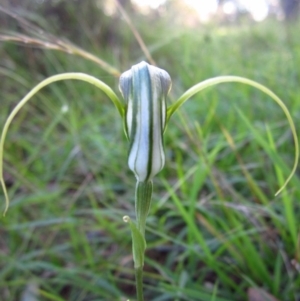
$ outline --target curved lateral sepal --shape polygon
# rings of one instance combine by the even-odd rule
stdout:
[[[291,172],[280,189],[276,192],[275,196],[277,196],[286,186],[296,171],[298,163],[299,151],[299,144],[296,130],[295,125],[291,116],[288,109],[282,100],[273,92],[265,86],[254,81],[249,79],[237,76],[221,76],[219,77],[211,78],[201,82],[195,85],[189,89],[174,103],[167,109],[167,123],[170,118],[176,111],[179,108],[190,98],[197,93],[207,88],[218,84],[225,83],[230,83],[234,82],[246,84],[256,88],[269,96],[278,104],[285,114],[292,132],[293,138],[294,139],[295,155],[293,167]]]
[[[1,136],[0,143],[0,179],[1,185],[3,189],[5,197],[5,209],[3,215],[5,215],[8,209],[9,203],[9,199],[5,184],[3,177],[3,154],[4,144],[7,132],[12,121],[16,115],[20,110],[29,100],[32,97],[40,90],[44,87],[50,84],[58,81],[67,80],[79,80],[87,82],[95,86],[100,89],[111,99],[118,111],[122,118],[123,118],[125,111],[125,107],[114,92],[110,87],[100,80],[92,76],[82,73],[64,73],[62,74],[54,75],[44,80],[33,88],[17,105],[10,114],[5,122]]]

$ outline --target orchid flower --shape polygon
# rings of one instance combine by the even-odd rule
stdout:
[[[171,88],[171,78],[167,72],[145,62],[141,62],[122,74],[120,78],[119,87],[125,102],[121,101],[114,91],[107,85],[95,77],[81,73],[66,73],[52,76],[46,79],[33,88],[18,104],[13,110],[5,122],[0,141],[0,181],[5,195],[6,203],[4,214],[8,211],[9,200],[3,176],[3,155],[5,138],[10,125],[15,116],[31,97],[44,87],[55,82],[65,80],[81,80],[94,85],[105,93],[113,102],[123,121],[125,135],[129,140],[128,165],[135,175],[137,181],[135,197],[136,223],[132,222],[127,215],[122,219],[130,224],[133,243],[133,256],[136,275],[137,297],[139,301],[143,301],[142,276],[146,244],[145,237],[145,225],[151,202],[153,185],[152,180],[155,175],[160,172],[165,163],[163,138],[167,124],[174,113],[189,99],[197,93],[208,87],[227,82],[237,82],[249,85],[260,90],[270,96],[283,110],[288,120],[294,140],[295,150],[294,164],[291,172],[283,185],[276,194],[280,193],[290,180],[297,168],[299,151],[296,129],[289,111],[281,99],[266,87],[254,81],[245,78],[234,76],[222,76],[213,78],[200,82],[189,89],[171,105],[168,107],[166,102],[167,96]]]

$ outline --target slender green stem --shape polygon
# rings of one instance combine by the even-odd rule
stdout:
[[[137,226],[143,237],[145,236],[145,234],[146,218],[147,218],[151,203],[153,186],[152,181],[148,181],[150,182],[137,182],[136,189],[135,202],[135,206],[137,222]]]
[[[136,287],[137,301],[144,301],[143,288],[143,267],[138,267],[140,268],[135,268],[136,283]]]
[[[143,275],[144,257],[146,245],[145,238],[145,232],[146,220],[149,210],[151,202],[152,196],[152,192],[153,188],[152,181],[147,182],[137,182],[136,188],[135,201],[135,206],[137,223],[136,227],[131,224],[133,237],[133,248],[135,267],[136,281],[136,285],[137,301],[144,301],[143,292]]]

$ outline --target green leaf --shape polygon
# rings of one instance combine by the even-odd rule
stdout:
[[[131,220],[128,216],[124,216],[123,219],[124,221],[129,223],[131,229],[132,239],[132,243],[133,255],[134,265],[135,269],[143,267],[144,263],[144,253],[146,248],[146,244],[144,236],[142,234],[137,227],[135,223],[131,221]]]

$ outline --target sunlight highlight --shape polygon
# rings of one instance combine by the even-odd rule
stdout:
[[[165,0],[133,0],[131,1],[138,5],[143,6],[148,6],[153,9],[156,9],[161,5],[165,3]]]
[[[250,0],[252,1],[246,0],[240,0],[240,1],[245,7],[249,12],[254,20],[258,22],[263,21],[268,16],[269,12],[269,8],[268,3],[264,0]]]
[[[248,11],[254,21],[258,22],[262,21],[268,17],[269,11],[269,2],[266,0],[227,0],[221,5],[223,12],[227,15],[235,15],[240,10],[244,10]],[[195,10],[199,18],[202,22],[206,22],[212,19],[213,16],[217,14],[219,5],[219,0],[180,0],[185,4],[187,8],[191,8]],[[132,0],[132,2],[141,7],[148,7],[156,10],[160,6],[166,3],[166,0]]]
[[[184,0],[185,3],[189,6],[195,9],[201,21],[208,21],[211,17],[211,16],[217,12],[218,6],[218,1],[216,0],[209,0],[211,1],[203,0]]]

